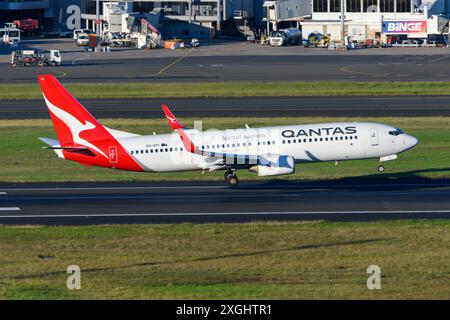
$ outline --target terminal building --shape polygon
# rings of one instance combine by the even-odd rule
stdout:
[[[214,38],[217,34],[235,36],[246,31],[260,28],[262,21],[262,6],[263,0],[154,0],[128,1],[114,1],[100,0],[99,12],[101,21],[108,21],[108,17],[103,12],[106,7],[112,5],[123,8],[122,10],[125,15],[132,13],[152,13],[159,16],[162,34],[168,37],[187,37]],[[96,30],[96,0],[81,0],[81,16],[83,23],[83,28],[92,29]]]
[[[382,38],[391,35],[409,38],[419,38],[448,34],[448,18],[450,18],[450,0],[236,0],[161,0],[119,1],[99,0],[99,20],[97,20],[96,10],[97,0],[0,0],[0,25],[18,19],[39,19],[41,31],[70,30],[81,28],[103,31],[105,27],[119,23],[117,13],[114,17],[104,15],[105,5],[113,5],[122,10],[122,27],[127,31],[128,16],[133,13],[151,13],[156,19],[164,38],[183,37],[213,38],[218,35],[225,36],[257,36],[263,33],[267,34],[272,30],[293,27],[301,28],[304,38],[313,31],[329,35],[332,40],[339,40],[341,36],[341,4],[343,4],[345,25],[344,34],[358,41],[376,37]]]
[[[79,26],[81,22],[80,0],[0,0],[0,25],[16,20],[27,19],[38,19],[40,24],[40,28],[42,31],[71,30]]]
[[[448,20],[450,4],[450,0],[344,0],[344,34],[355,40],[361,41],[375,36],[400,35],[413,38],[425,38],[429,35],[448,34]],[[338,40],[341,36],[341,0],[312,0],[311,18],[305,20],[300,24],[305,35],[315,31],[330,35],[331,39]]]

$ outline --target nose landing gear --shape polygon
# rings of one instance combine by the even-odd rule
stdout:
[[[385,167],[381,164],[378,166],[378,170],[377,168],[378,172],[380,172],[381,173],[385,171]]]
[[[238,185],[239,181],[234,171],[227,171],[224,175],[225,182],[230,186],[233,187]]]

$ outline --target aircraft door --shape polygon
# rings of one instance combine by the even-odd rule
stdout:
[[[371,128],[370,131],[371,146],[377,146],[379,145],[378,134],[378,129],[376,128]]]
[[[117,150],[117,146],[110,146],[109,149],[109,160],[111,164],[117,164],[118,160]]]

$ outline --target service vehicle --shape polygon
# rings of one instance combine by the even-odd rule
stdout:
[[[60,65],[62,61],[61,57],[61,53],[57,50],[16,50],[11,53],[11,65],[15,67],[16,66],[33,67],[56,66]]]
[[[290,29],[285,29],[277,31],[272,31],[269,36],[269,42],[271,46],[281,46],[298,45],[301,43],[302,39],[302,34],[300,30],[295,28],[288,28]]]

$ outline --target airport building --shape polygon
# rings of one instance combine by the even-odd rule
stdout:
[[[59,30],[63,31],[67,30],[71,30],[79,26],[81,22],[80,0],[0,0],[0,24],[22,19],[35,19],[39,20],[39,28],[43,31],[50,31]]]
[[[430,35],[448,34],[448,19],[450,4],[450,0],[344,0],[344,35],[358,41],[379,37],[382,39],[391,36],[406,38],[426,38]],[[337,40],[341,38],[341,0],[312,0],[311,18],[300,22],[304,35],[313,32],[317,32],[330,35],[331,40]]]
[[[112,5],[118,8],[116,12],[121,10],[125,19],[132,13],[151,13],[158,16],[158,23],[161,27],[162,34],[167,37],[188,37],[213,38],[220,33],[223,35],[234,35],[247,29],[251,29],[261,24],[262,20],[262,0],[180,0],[176,1],[170,0],[116,1],[106,1],[101,0],[99,7],[99,15],[100,20],[109,24],[109,18],[106,13],[111,11],[104,9]],[[81,0],[81,15],[83,23],[83,28],[96,30],[97,26],[96,5],[96,0]]]

